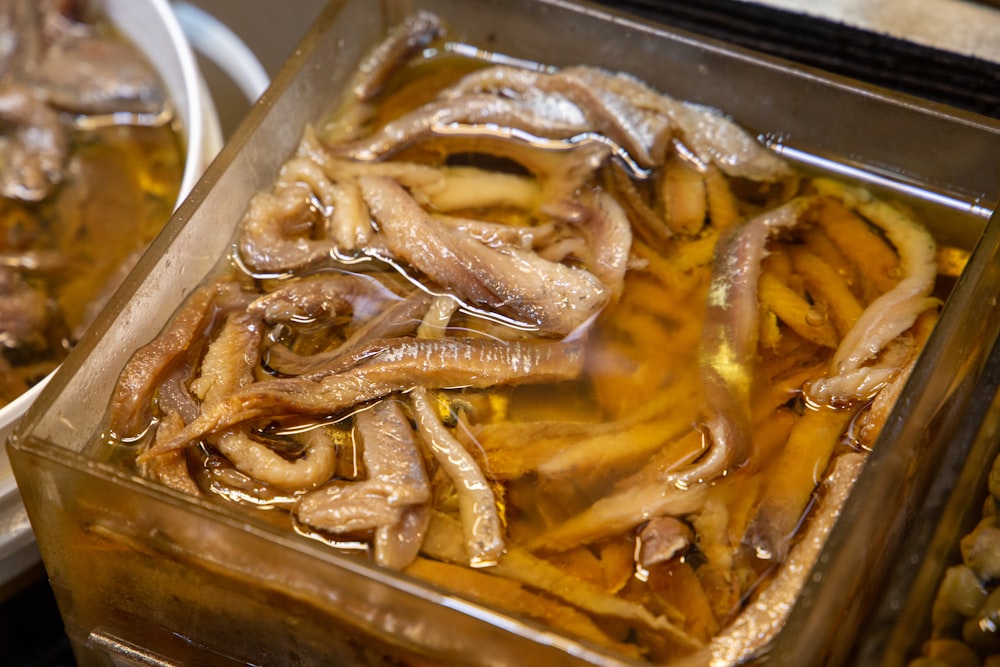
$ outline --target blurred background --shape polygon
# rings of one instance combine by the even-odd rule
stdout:
[[[53,596],[42,567],[38,565],[0,589],[0,665],[7,667],[74,667],[74,661]],[[282,2],[271,0],[184,0],[189,4],[208,13],[228,26],[255,54],[269,77],[273,77],[301,39],[326,4],[326,0],[293,0]],[[229,137],[246,114],[250,105],[241,90],[207,59],[199,57],[199,64],[218,111],[223,137]]]
[[[189,4],[203,10],[221,21],[246,43],[272,78],[297,45],[328,0],[288,0],[281,2],[270,0],[183,0]],[[217,107],[224,136],[229,136],[245,115],[249,106],[238,87],[210,61],[200,56],[199,64]]]

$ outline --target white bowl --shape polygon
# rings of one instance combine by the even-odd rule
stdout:
[[[142,50],[160,74],[179,117],[185,138],[186,158],[177,205],[181,202],[199,179],[204,169],[222,146],[222,137],[217,112],[200,73],[194,54],[167,0],[102,0],[103,10],[121,32]],[[16,423],[42,390],[51,375],[0,410],[0,597],[8,584],[41,560],[7,458],[5,444]]]

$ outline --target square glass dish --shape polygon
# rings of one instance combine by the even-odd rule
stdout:
[[[134,351],[158,335],[168,319],[231,250],[237,225],[253,195],[267,188],[297,147],[304,130],[340,102],[361,59],[387,30],[420,8],[435,13],[449,26],[449,38],[519,59],[563,66],[586,64],[634,74],[672,97],[723,110],[780,154],[805,166],[859,181],[874,192],[904,198],[940,243],[972,252],[926,345],[785,625],[768,653],[768,661],[791,665],[835,663],[846,657],[902,536],[943,463],[963,456],[974,437],[965,426],[982,418],[974,399],[1000,324],[995,297],[1000,286],[1000,230],[988,221],[1000,195],[1000,123],[829,76],[585,5],[560,1],[423,0],[412,2],[337,0],[323,15],[88,334],[62,366],[8,443],[10,459],[69,634],[81,665],[134,664],[560,664],[628,665],[641,663],[304,538],[263,518],[173,491],[91,455],[100,439],[115,382]]]

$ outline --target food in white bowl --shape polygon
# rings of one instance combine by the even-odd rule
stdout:
[[[89,2],[31,2],[6,2],[0,13],[0,31],[6,36],[0,59],[0,115],[5,123],[0,139],[8,157],[0,169],[0,224],[3,228],[0,309],[6,314],[0,329],[0,439],[4,440],[40,392],[57,364],[73,345],[220,147],[221,137],[213,105],[207,96],[192,52],[166,0],[109,0]],[[39,559],[3,449],[0,453],[0,558],[4,562],[2,584]]]

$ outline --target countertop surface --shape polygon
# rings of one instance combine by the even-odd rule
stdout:
[[[1000,63],[1000,13],[991,2],[971,2],[964,0],[744,0],[751,3],[825,19],[907,40],[921,45]]]

